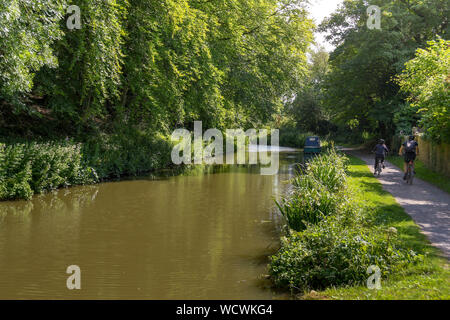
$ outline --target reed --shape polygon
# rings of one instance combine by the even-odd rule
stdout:
[[[292,188],[287,196],[280,201],[276,201],[276,204],[282,214],[286,219],[288,226],[295,231],[301,231],[306,229],[309,223],[317,223],[329,215],[336,214],[347,196],[346,191],[346,175],[345,173],[347,160],[345,156],[337,154],[334,149],[330,149],[326,154],[316,157],[309,162],[305,170],[299,173],[291,180]]]

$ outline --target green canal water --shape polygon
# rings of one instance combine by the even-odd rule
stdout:
[[[287,186],[285,182],[293,173],[293,164],[301,161],[301,152],[280,152],[280,174],[273,176],[262,176],[258,166],[216,166],[200,173],[171,177],[141,177],[137,179],[64,189],[35,197],[30,201],[0,202],[0,299],[263,299],[284,298],[272,291],[263,276],[267,271],[268,256],[275,252],[279,244],[281,220],[274,206],[273,199],[280,196]],[[71,265],[78,265],[81,270],[81,290],[68,290],[66,268]]]

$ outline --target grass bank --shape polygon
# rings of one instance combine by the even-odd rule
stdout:
[[[345,182],[331,193],[336,195],[339,200],[336,206],[322,207],[318,219],[308,219],[308,215],[320,207],[303,204],[305,197],[297,197],[303,200],[288,201],[292,215],[303,215],[306,224],[298,228],[288,222],[289,231],[283,239],[280,251],[271,259],[270,272],[275,284],[288,289],[299,298],[306,299],[450,299],[450,290],[448,260],[440,257],[437,249],[431,247],[425,236],[421,234],[418,227],[389,193],[383,191],[381,184],[373,176],[364,162],[350,156],[346,172]],[[370,265],[378,265],[381,270],[381,290],[372,290],[367,288],[366,281],[369,276],[366,271]],[[322,190],[315,197],[316,204],[334,202],[325,199],[332,197],[319,194],[326,192]],[[312,190],[320,190],[323,186],[324,177],[334,176],[328,168],[329,173],[318,179],[322,186]],[[290,195],[289,199],[296,197],[295,193]],[[302,187],[301,194],[306,193]],[[333,167],[339,167],[335,162]]]
[[[433,171],[425,166],[424,163],[419,160],[415,160],[415,166],[416,176],[419,178],[432,184],[449,193],[450,193],[450,179],[446,176],[437,172]],[[402,157],[398,156],[388,156],[387,160],[402,170],[403,170],[404,161]]]

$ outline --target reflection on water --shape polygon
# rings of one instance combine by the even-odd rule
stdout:
[[[155,179],[149,178],[64,189],[36,197],[31,201],[0,202],[0,298],[7,299],[23,298],[62,299],[66,298],[145,299],[267,299],[278,297],[268,289],[264,289],[260,275],[266,273],[267,255],[273,253],[278,244],[280,220],[273,206],[273,196],[279,195],[286,186],[283,182],[292,172],[292,163],[299,161],[300,153],[280,153],[281,170],[279,176],[261,176],[259,167],[254,165],[202,167],[201,174],[195,174]],[[66,287],[66,267],[77,264],[81,269],[81,290],[70,291]]]

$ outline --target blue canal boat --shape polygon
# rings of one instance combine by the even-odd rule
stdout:
[[[306,138],[304,150],[304,161],[307,161],[315,156],[320,154],[322,150],[321,145],[320,138],[317,136],[311,136]]]

